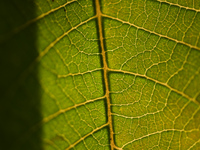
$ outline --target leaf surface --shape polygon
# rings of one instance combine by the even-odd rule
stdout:
[[[1,119],[5,123],[0,126],[4,137],[2,148],[13,149],[82,149],[200,149],[200,42],[200,0],[194,0],[126,0],[122,1],[116,0],[103,1],[81,0],[53,0],[30,0],[26,2],[11,1],[13,3],[1,2],[1,14],[10,13],[1,18],[0,42],[2,67],[4,73],[1,77],[2,92]]]

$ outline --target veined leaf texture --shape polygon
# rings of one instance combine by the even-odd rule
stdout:
[[[79,150],[102,150],[106,149],[117,150],[160,150],[184,150],[188,149],[195,150],[200,150],[200,0],[194,0],[59,0],[29,0],[23,1],[15,0],[5,1],[1,0],[0,5],[0,48],[1,76],[0,133],[1,137],[0,150],[66,150],[70,149]]]

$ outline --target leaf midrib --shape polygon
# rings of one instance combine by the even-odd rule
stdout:
[[[105,48],[103,34],[102,18],[101,7],[99,1],[100,0],[95,0],[95,4],[96,10],[97,20],[99,35],[100,46],[102,58],[103,66],[103,74],[105,90],[106,103],[107,107],[107,116],[109,128],[109,136],[110,146],[111,150],[114,150],[114,148],[119,149],[115,144],[114,141],[114,135],[112,119],[111,106],[111,102],[109,90],[108,70],[108,66],[107,61]]]

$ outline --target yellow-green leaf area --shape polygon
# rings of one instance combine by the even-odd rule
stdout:
[[[1,136],[0,149],[35,150],[128,150],[134,149],[138,150],[149,149],[158,150],[162,149],[179,150],[200,150],[200,42],[200,0],[194,0],[74,0],[29,0],[22,2],[15,0],[0,2],[0,32],[1,92],[0,117],[1,121],[0,130]]]

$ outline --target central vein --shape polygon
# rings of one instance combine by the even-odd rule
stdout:
[[[103,69],[104,81],[106,93],[105,94],[107,102],[107,114],[109,127],[110,137],[110,142],[111,150],[112,150],[115,148],[114,139],[113,133],[114,135],[113,128],[111,112],[111,105],[109,92],[108,75],[108,67],[106,59],[106,53],[104,47],[103,35],[102,22],[102,13],[101,13],[99,0],[95,0],[96,8],[96,13],[98,21],[98,25],[99,35],[101,51],[102,55],[103,65]]]

